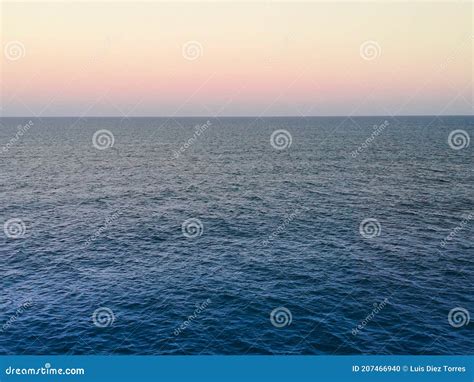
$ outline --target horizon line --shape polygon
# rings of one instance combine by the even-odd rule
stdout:
[[[252,118],[256,119],[271,118],[359,118],[382,117],[390,118],[405,117],[474,117],[474,114],[406,114],[394,115],[374,114],[372,115],[358,115],[354,116],[348,115],[275,115],[264,116],[250,115],[241,115],[243,116],[235,115],[213,116],[210,115],[206,116],[174,116],[158,115],[136,116],[111,115],[107,116],[85,116],[63,115],[33,116],[29,115],[17,116],[14,115],[10,116],[6,116],[0,115],[0,118],[33,118],[37,119],[54,118],[75,118],[79,119],[98,118],[132,119],[145,118],[165,118],[169,119],[180,118],[210,118],[214,119],[227,118]]]

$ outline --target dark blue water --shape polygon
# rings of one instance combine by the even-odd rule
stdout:
[[[0,315],[0,354],[472,354],[474,341],[473,322],[454,327],[448,320],[451,309],[463,308],[474,318],[474,281],[473,214],[474,142],[459,151],[449,147],[448,136],[452,130],[461,129],[474,139],[474,117],[377,117],[369,118],[194,118],[88,119],[62,118],[31,119],[33,125],[19,137],[17,125],[25,125],[30,118],[1,119],[0,134],[0,157],[0,228],[10,219],[21,219],[19,237],[13,238],[0,231],[1,278]],[[114,135],[114,146],[100,151],[92,145],[92,137],[98,129],[109,129]],[[291,146],[279,151],[270,145],[270,135],[279,128],[291,132]],[[376,219],[376,237],[363,237],[359,228],[364,219]],[[191,218],[200,220],[196,237],[185,237],[181,224]],[[375,135],[373,125],[381,126],[386,120],[388,124]],[[197,135],[195,125],[209,124]],[[279,308],[279,313],[272,324],[271,312]],[[458,226],[455,236],[440,244]],[[104,316],[92,316],[100,307]]]

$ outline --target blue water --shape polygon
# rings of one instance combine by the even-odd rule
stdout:
[[[456,328],[448,322],[449,311],[458,307],[466,309],[474,320],[473,220],[469,220],[444,247],[440,243],[473,212],[474,142],[458,151],[448,145],[449,132],[463,128],[474,140],[474,117],[373,117],[369,118],[143,118],[135,119],[91,118],[32,118],[33,125],[5,151],[0,148],[0,224],[14,218],[22,219],[25,229],[19,238],[8,237],[0,230],[1,281],[0,312],[0,354],[473,354],[474,335],[472,323]],[[30,118],[0,118],[0,146],[4,146]],[[92,137],[98,129],[108,129],[114,134],[114,146],[100,151],[93,146]],[[276,128],[290,131],[292,145],[280,151],[270,145],[270,136]],[[380,235],[369,239],[360,235],[359,224],[366,218],[378,219]],[[188,238],[182,232],[182,223],[192,217],[202,222],[202,236]],[[269,320],[272,310],[283,307],[291,314],[291,324],[278,328]],[[94,324],[93,312],[102,307],[113,312],[103,328]],[[355,156],[351,154],[386,120],[389,125]],[[176,158],[173,153],[194,136],[192,143]],[[209,126],[197,137],[195,127],[210,121]],[[384,305],[374,314],[374,304]]]

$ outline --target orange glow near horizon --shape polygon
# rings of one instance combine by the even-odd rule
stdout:
[[[1,65],[2,115],[182,115],[291,115],[472,114],[472,4],[468,3],[211,3],[105,2],[2,3],[2,51]],[[21,50],[18,59],[13,48]]]

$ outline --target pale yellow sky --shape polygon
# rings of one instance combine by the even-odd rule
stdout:
[[[257,115],[438,114],[472,114],[472,3],[397,2],[307,2],[303,3],[225,2],[65,2],[2,2],[2,19],[1,39],[3,48],[1,78],[3,115],[123,115]]]

